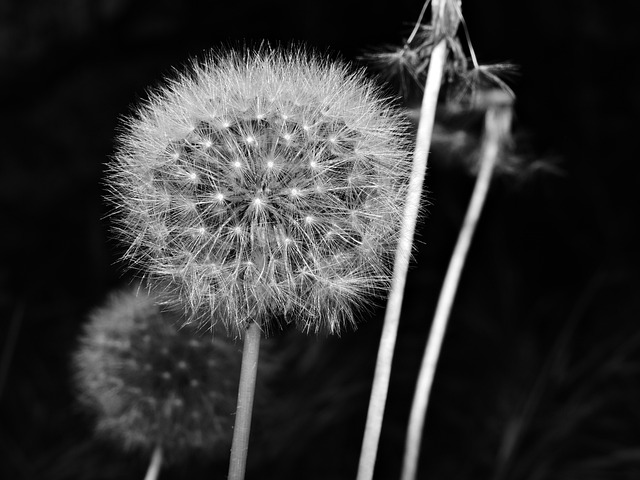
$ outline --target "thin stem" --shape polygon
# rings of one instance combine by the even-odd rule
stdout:
[[[154,450],[152,454],[151,460],[145,476],[145,480],[157,480],[161,467],[163,458],[163,453],[161,445],[157,445]]]
[[[418,31],[427,8],[430,2],[430,0],[426,0],[421,10],[420,14],[416,23],[411,33],[406,42],[406,45],[409,45],[413,40]]]
[[[449,264],[434,316],[419,374],[410,415],[406,441],[402,475],[401,480],[414,480],[416,476],[424,423],[435,371],[448,321],[461,274],[480,215],[483,208],[494,168],[505,133],[505,126],[510,125],[510,109],[506,118],[502,111],[490,107],[486,114],[485,129],[485,139],[481,156],[480,168],[472,195],[456,245]]]
[[[245,475],[247,457],[256,380],[261,336],[261,331],[258,324],[254,322],[248,328],[245,334],[237,404],[236,416],[231,451],[228,480],[243,480]]]
[[[360,459],[357,480],[372,480],[388,390],[391,368],[408,268],[418,212],[431,141],[437,103],[447,54],[446,41],[442,40],[437,44],[432,53],[421,109],[412,169],[400,238],[396,253],[391,289],[389,294],[373,382]]]
[[[459,4],[454,4],[457,13],[459,17],[462,24],[469,51],[472,61],[473,67],[477,69],[479,65],[470,37],[469,31],[463,16]]]

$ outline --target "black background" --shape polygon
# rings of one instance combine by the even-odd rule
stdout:
[[[512,84],[517,96],[514,132],[523,156],[553,164],[560,173],[536,171],[524,178],[496,177],[467,265],[445,343],[426,430],[420,477],[444,479],[631,479],[640,477],[640,306],[637,122],[640,100],[636,70],[640,40],[637,2],[576,1],[538,2],[488,1],[462,3],[474,48],[482,62],[509,61],[521,67]],[[172,68],[213,47],[255,41],[301,41],[352,61],[371,47],[402,41],[423,5],[418,1],[216,2],[129,0],[3,1],[0,5],[0,328],[4,355],[11,325],[20,325],[0,403],[0,477],[8,479],[130,479],[143,477],[148,459],[92,438],[92,421],[74,402],[69,360],[87,313],[130,277],[117,262],[119,247],[109,236],[101,181],[120,117]],[[354,479],[383,308],[365,314],[359,329],[336,338],[311,338],[289,333],[304,353],[284,369],[269,418],[257,423],[247,478]],[[426,183],[430,204],[420,227],[416,258],[409,277],[376,479],[397,478],[413,385],[437,295],[474,180],[443,147],[435,149]],[[161,478],[226,478],[225,453],[163,470]]]

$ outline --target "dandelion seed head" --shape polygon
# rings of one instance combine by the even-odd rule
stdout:
[[[249,321],[258,322],[267,332],[274,318],[296,323],[302,330],[339,332],[342,326],[354,323],[353,307],[387,288],[410,169],[405,119],[361,72],[299,49],[280,50],[265,47],[257,50],[213,54],[159,91],[127,123],[115,162],[111,165],[108,180],[119,213],[115,216],[119,232],[129,247],[125,256],[153,284],[165,288],[167,301],[182,305],[191,318],[221,319],[229,330],[242,332]],[[365,237],[370,239],[372,254],[364,254],[357,247]],[[196,172],[190,182],[180,181],[179,171]],[[324,303],[319,294],[327,294],[333,301]],[[348,289],[342,287],[344,277],[351,278]],[[187,233],[204,228],[204,233],[196,236]],[[160,243],[155,232],[165,232]],[[335,233],[327,240],[329,225]]]
[[[198,332],[189,324],[179,329],[180,316],[174,312],[161,310],[154,297],[142,290],[129,290],[113,295],[105,306],[97,309],[92,313],[81,337],[79,348],[74,356],[75,382],[81,403],[97,416],[96,430],[98,434],[111,439],[128,449],[153,450],[156,445],[161,445],[169,460],[176,460],[193,451],[224,452],[229,448],[241,358],[236,344],[222,335],[197,341]],[[215,402],[208,394],[212,391],[216,392]],[[198,421],[194,419],[195,412],[201,417]]]

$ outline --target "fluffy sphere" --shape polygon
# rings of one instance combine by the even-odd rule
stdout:
[[[344,323],[353,323],[353,306],[388,287],[392,255],[397,239],[410,167],[403,117],[360,72],[354,72],[342,63],[333,63],[298,50],[283,51],[265,48],[254,51],[213,54],[156,92],[127,122],[108,180],[117,210],[118,231],[129,245],[126,255],[154,284],[168,286],[171,296],[193,313],[221,319],[241,333],[248,321],[256,321],[266,330],[272,320],[295,321],[302,330],[337,332]]]
[[[160,444],[168,458],[177,458],[186,453],[199,450],[226,455],[229,451],[236,401],[241,355],[239,348],[225,336],[198,335],[189,324],[179,329],[175,324],[183,322],[178,316],[161,311],[152,297],[143,292],[127,291],[113,296],[105,306],[93,312],[80,341],[80,347],[74,356],[75,378],[81,402],[97,415],[97,431],[129,448],[151,449]]]

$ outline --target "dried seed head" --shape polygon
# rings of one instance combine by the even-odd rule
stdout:
[[[192,314],[224,319],[226,326],[241,332],[248,321],[258,321],[266,330],[273,319],[293,320],[303,330],[338,332],[343,323],[353,323],[352,307],[387,286],[409,175],[408,149],[403,138],[406,123],[369,81],[343,64],[330,62],[298,50],[281,51],[265,48],[255,51],[214,55],[154,94],[129,122],[108,180],[117,207],[119,232],[130,245],[125,255],[156,285],[162,284]]]
[[[161,312],[153,298],[143,292],[126,291],[113,296],[106,306],[93,312],[82,337],[80,347],[74,357],[75,377],[80,400],[97,415],[97,432],[113,439],[127,448],[153,449],[157,445],[161,445],[169,459],[176,459],[189,452],[201,450],[226,455],[230,444],[241,354],[237,346],[223,335],[199,337],[188,324],[179,330],[176,325],[180,318],[169,313]]]

